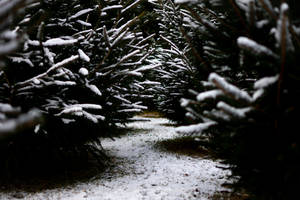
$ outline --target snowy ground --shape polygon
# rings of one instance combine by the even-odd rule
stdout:
[[[48,190],[46,190],[36,193],[24,193],[18,197],[13,197],[9,194],[0,193],[0,199],[17,199],[44,200],[48,199],[55,200],[159,200],[183,200],[192,199],[203,200],[210,199],[215,192],[227,190],[220,185],[226,182],[226,175],[230,173],[217,167],[218,166],[225,167],[218,162],[199,158],[194,158],[182,155],[178,155],[161,151],[153,145],[158,141],[177,137],[173,127],[162,125],[168,123],[167,119],[157,118],[152,118],[145,122],[134,122],[128,126],[141,130],[134,134],[118,138],[114,141],[108,139],[103,141],[104,148],[107,149],[109,155],[114,157],[113,161],[117,167],[109,170],[96,179],[92,180],[88,183],[80,183],[72,187]]]

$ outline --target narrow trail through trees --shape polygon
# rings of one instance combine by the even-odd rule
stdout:
[[[168,125],[168,120],[161,118],[142,118],[148,120],[130,123],[128,127],[133,128],[132,132],[115,139],[115,141],[106,138],[102,143],[107,152],[110,156],[115,167],[110,168],[99,177],[87,183],[80,183],[71,187],[43,191],[38,193],[24,194],[24,199],[52,199],[75,200],[87,199],[92,200],[159,200],[163,199],[170,200],[180,200],[195,199],[200,200],[211,199],[215,192],[229,190],[220,186],[227,181],[227,176],[231,172],[217,168],[225,166],[216,161],[212,161],[207,159],[191,157],[162,151],[155,146],[157,142],[173,138],[178,136],[175,132],[173,127]],[[0,194],[0,198],[14,199],[11,197],[5,197]]]

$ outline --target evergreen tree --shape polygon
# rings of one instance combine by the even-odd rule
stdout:
[[[25,2],[15,0],[10,2],[6,1],[1,1],[0,4],[1,9],[0,12],[0,73],[1,81],[0,94],[4,93],[8,89],[9,85],[6,75],[3,70],[5,67],[5,57],[15,51],[16,51],[19,46],[22,42],[23,38],[22,34],[18,34],[15,30],[11,30],[10,27],[16,17],[13,13],[20,13],[23,9]],[[19,107],[13,107],[6,97],[0,104],[0,140],[6,139],[12,136],[25,129],[33,127],[41,122],[41,115],[37,110],[33,110],[27,113],[23,113]]]
[[[48,165],[55,168],[67,165],[71,166],[70,159],[77,157],[82,159],[88,155],[93,155],[101,162],[104,156],[101,147],[100,138],[109,136],[117,122],[126,123],[136,113],[146,108],[138,98],[140,90],[136,85],[143,81],[143,73],[152,68],[152,65],[145,66],[145,60],[150,54],[151,50],[150,41],[152,37],[144,37],[141,28],[137,25],[145,14],[144,12],[128,15],[141,1],[128,2],[120,1],[85,1],[75,0],[69,1],[57,0],[47,1],[30,2],[26,7],[24,17],[18,16],[21,20],[11,27],[18,33],[25,36],[20,50],[5,56],[6,64],[1,70],[1,81],[5,83],[1,89],[1,108],[8,103],[26,113],[36,107],[44,116],[44,123],[38,122],[32,125],[30,129],[3,143],[2,148],[3,160],[7,160],[8,168],[21,167],[25,170],[39,170]]]
[[[192,51],[185,39],[184,29],[190,21],[191,16],[172,1],[168,0],[163,1],[151,1],[155,8],[154,12],[159,22],[159,31],[156,44],[156,49],[152,56],[151,55],[152,62],[158,65],[158,67],[154,69],[153,73],[156,78],[156,82],[161,84],[156,84],[153,89],[156,96],[155,101],[156,109],[168,118],[181,124],[184,120],[184,109],[181,108],[179,100],[185,96],[190,96],[186,88],[195,88],[196,86],[194,83],[198,80],[196,75],[197,71],[193,64],[193,59],[190,55]]]
[[[203,33],[198,33],[199,38],[208,38],[203,46],[195,46],[206,61],[210,62],[211,72],[206,81],[202,81],[203,91],[194,92],[196,99],[182,99],[182,106],[188,110],[188,116],[198,124],[178,128],[177,132],[185,134],[207,134],[210,139],[210,144],[231,166],[233,174],[240,177],[238,183],[252,193],[254,199],[291,199],[297,195],[297,191],[299,176],[299,137],[297,133],[297,119],[299,96],[297,61],[299,50],[299,35],[297,31],[297,15],[293,10],[289,16],[289,3],[297,10],[295,1],[288,1],[284,3],[277,1],[271,2],[267,0],[231,1],[206,1],[202,2],[192,1],[179,1],[191,14],[196,22],[200,23],[205,29]]]

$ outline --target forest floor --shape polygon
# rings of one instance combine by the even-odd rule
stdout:
[[[131,122],[128,126],[132,131],[118,137],[113,141],[110,139],[104,139],[102,144],[108,155],[111,158],[109,162],[113,164],[103,172],[91,178],[87,181],[77,182],[68,186],[54,188],[44,189],[37,191],[14,191],[0,192],[0,200],[22,199],[31,200],[86,200],[182,200],[198,200],[241,199],[232,197],[230,189],[223,186],[223,184],[232,181],[226,176],[231,174],[229,170],[224,170],[227,166],[223,165],[219,160],[215,160],[207,157],[202,153],[198,155],[189,150],[176,152],[176,145],[180,146],[178,137],[169,121],[163,118],[155,118],[135,117],[135,119],[144,121]],[[172,145],[175,146],[175,151],[172,150]]]

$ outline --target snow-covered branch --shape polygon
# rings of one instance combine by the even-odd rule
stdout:
[[[17,83],[16,85],[17,87],[21,87],[26,85],[29,84],[34,81],[42,78],[46,76],[48,76],[49,73],[57,69],[65,66],[79,59],[79,55],[76,55],[72,56],[60,62],[55,64],[45,72],[34,77],[22,82]]]
[[[217,74],[215,73],[211,73],[209,76],[209,81],[215,85],[215,86],[221,90],[227,95],[231,96],[232,97],[236,100],[241,100],[249,103],[252,102],[252,98],[251,97],[247,92],[242,90],[235,86],[229,83],[223,78]]]
[[[178,134],[191,135],[201,135],[203,132],[204,131],[210,127],[217,124],[216,122],[212,121],[209,122],[196,124],[194,125],[182,126],[175,129],[175,130]]]

